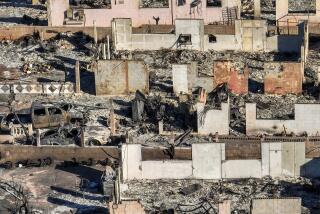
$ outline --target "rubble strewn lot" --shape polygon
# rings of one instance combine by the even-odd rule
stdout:
[[[68,213],[72,212],[85,213],[102,213],[106,212],[105,203],[106,198],[101,194],[100,187],[100,180],[104,169],[101,167],[73,166],[65,166],[62,164],[56,164],[58,165],[41,168],[19,168],[13,171],[2,171],[0,182],[0,213],[14,213],[7,211],[11,209],[12,211],[17,210],[18,214],[19,209],[23,210],[27,210],[29,211],[24,213]],[[18,200],[22,197],[20,195],[24,196],[26,200]],[[13,191],[20,192],[19,195]]]
[[[76,6],[80,6],[82,8],[110,8],[111,6],[111,0],[83,0],[79,1],[71,0],[70,3],[71,5]]]
[[[28,25],[47,25],[47,11],[45,6],[39,5],[33,5],[27,4],[25,0],[6,0],[0,2],[0,26],[4,26],[21,25],[21,24]]]
[[[160,8],[163,7],[169,7],[169,1],[167,0],[142,0],[141,3],[141,7],[157,8],[160,7]]]
[[[315,12],[316,8],[316,0],[301,0],[297,1],[293,0],[289,0],[289,11],[292,12],[306,12],[310,11],[311,12]]]
[[[172,80],[171,67],[172,63],[188,63],[192,61],[198,62],[198,70],[203,74],[212,75],[213,70],[212,67],[215,60],[228,60],[232,59],[237,69],[243,70],[246,65],[249,67],[249,95],[237,95],[229,94],[233,105],[240,113],[241,119],[231,123],[231,128],[236,128],[234,134],[239,135],[244,135],[245,107],[245,102],[253,102],[257,103],[258,111],[258,118],[271,119],[269,118],[291,119],[294,115],[294,103],[317,103],[319,98],[319,93],[316,87],[318,63],[317,62],[318,55],[316,49],[311,49],[306,70],[306,80],[304,93],[301,95],[263,95],[264,63],[275,61],[295,61],[299,60],[297,55],[288,54],[262,53],[220,52],[211,51],[205,52],[182,50],[177,51],[169,50],[153,51],[117,52],[113,53],[114,58],[119,59],[126,59],[143,60],[147,65],[150,72],[150,96],[158,95],[162,102],[169,104],[168,108],[174,107],[178,107],[178,100],[172,96]],[[83,36],[68,34],[62,34],[56,38],[48,41],[42,42],[35,37],[30,37],[16,42],[6,41],[1,42],[0,46],[3,51],[0,54],[0,64],[19,69],[21,74],[19,80],[24,82],[43,81],[74,81],[74,67],[76,59],[81,61],[81,70],[85,71],[86,66],[96,57],[92,41]],[[113,98],[113,107],[120,110],[116,112],[121,119],[120,124],[124,129],[128,129],[127,125],[131,123],[133,126],[131,118],[131,106],[129,102],[133,99],[133,96]],[[98,105],[101,99],[94,96],[94,89],[89,81],[94,81],[92,72],[82,72],[82,89],[86,94],[80,99],[82,103],[90,104],[90,106]],[[180,121],[175,119],[179,115],[177,111],[172,113],[166,122],[172,121],[171,126],[165,126],[165,129],[175,129],[174,124]],[[108,98],[104,98],[102,102],[109,106],[112,100]],[[67,101],[72,102],[79,103],[79,98],[73,97]],[[149,131],[156,132],[156,127],[151,124],[148,125],[152,127]],[[76,42],[80,48],[75,46]],[[39,99],[37,96],[32,98]],[[45,100],[48,98],[40,98]]]
[[[302,214],[312,213],[316,213],[319,208],[318,200],[320,199],[317,193],[317,187],[312,185],[317,182],[316,180],[300,179],[293,179],[289,178],[284,180],[278,179],[272,179],[268,176],[261,179],[246,179],[230,180],[215,182],[207,181],[173,180],[136,181],[129,182],[123,193],[124,198],[133,198],[141,200],[142,205],[151,213],[165,212],[171,209],[184,211],[187,213],[202,213],[199,204],[203,204],[208,209],[208,213],[216,213],[212,210],[209,210],[208,207],[213,207],[217,212],[217,205],[224,200],[231,200],[231,210],[235,213],[241,213],[245,214],[250,213],[250,201],[255,198],[267,198],[290,197],[302,197],[303,203]],[[188,212],[188,210],[193,210]]]
[[[0,133],[3,134],[4,125],[11,126],[15,118],[7,117],[9,112],[30,112],[33,103],[46,104],[51,107],[67,108],[66,113],[81,116],[82,121],[76,121],[65,126],[61,124],[53,129],[46,127],[41,134],[41,143],[46,146],[67,146],[72,149],[79,148],[83,130],[93,127],[103,127],[102,132],[109,138],[103,141],[105,147],[96,147],[102,150],[110,145],[120,148],[122,142],[128,139],[130,143],[141,144],[146,147],[159,146],[174,148],[174,146],[189,147],[194,143],[207,142],[213,143],[213,136],[200,136],[192,134],[196,129],[195,107],[196,96],[186,99],[176,96],[173,92],[172,64],[185,64],[196,61],[200,75],[213,76],[213,63],[218,60],[232,60],[236,69],[241,72],[248,66],[249,72],[249,93],[244,95],[233,94],[224,87],[219,91],[226,100],[229,96],[231,113],[230,118],[230,135],[245,136],[245,103],[257,103],[257,117],[264,119],[278,119],[285,120],[294,118],[294,103],[319,103],[318,73],[320,64],[319,39],[316,35],[310,39],[310,49],[306,66],[302,94],[272,95],[264,95],[265,64],[270,62],[289,61],[300,62],[300,54],[284,53],[250,53],[227,51],[221,52],[213,51],[173,50],[169,49],[156,51],[112,51],[111,58],[116,59],[144,61],[150,73],[149,81],[150,87],[149,94],[135,94],[119,96],[95,96],[94,61],[101,58],[102,53],[92,39],[80,33],[59,33],[55,38],[41,42],[40,35],[29,35],[16,41],[0,41],[0,69],[1,83],[56,83],[75,82],[75,62],[80,61],[81,85],[81,93],[54,96],[27,94],[7,95],[0,95],[1,116]],[[131,181],[123,185],[122,197],[130,199],[139,199],[148,213],[169,213],[174,209],[181,213],[204,213],[196,209],[200,205],[211,210],[207,213],[216,213],[218,203],[227,199],[231,200],[233,213],[245,214],[250,212],[250,200],[256,198],[302,197],[303,214],[320,213],[319,179],[293,178],[275,178],[265,177],[261,179],[243,179],[212,181],[198,180],[157,180]],[[40,163],[40,168],[33,167],[32,163],[18,163],[13,170],[0,169],[0,213],[9,208],[17,209],[17,201],[39,213],[106,213],[106,198],[101,191],[101,181],[107,165],[111,165],[115,168],[117,161],[107,164],[96,165],[92,162],[89,166],[70,158],[72,161],[45,166]],[[45,5],[27,5],[24,0],[0,1],[0,26],[25,25],[47,25],[47,13]],[[275,18],[275,5],[273,0],[263,0],[262,5],[262,18],[274,24]],[[110,7],[110,0],[82,0],[70,2],[75,6],[99,8]],[[146,110],[142,115],[141,121],[134,121],[132,117],[132,102],[142,95]],[[314,10],[316,4],[304,1],[290,1],[290,10],[297,11]],[[254,5],[252,0],[243,0],[242,12],[243,18],[252,18]],[[169,0],[143,0],[141,7],[168,7]],[[15,141],[16,146],[22,144],[37,145],[36,133]],[[115,124],[116,134],[110,138],[111,126],[111,115],[114,111],[116,120]],[[207,101],[210,108],[219,106],[212,97],[216,97],[218,92],[213,92]],[[163,121],[166,135],[159,135],[158,121]],[[184,133],[186,137],[179,141],[177,146],[172,144],[179,133]],[[90,147],[102,145],[93,139],[86,146]],[[87,134],[92,138],[97,137],[94,132]],[[0,159],[6,155],[0,153]]]

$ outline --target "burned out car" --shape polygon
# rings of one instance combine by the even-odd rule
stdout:
[[[34,104],[36,105],[32,105],[31,111],[31,115],[33,128],[37,129],[55,127],[64,126],[64,125],[69,123],[70,121],[70,117],[68,113],[60,108],[50,105],[48,106],[44,105],[40,105]]]
[[[66,104],[60,105],[33,103],[31,108],[13,112],[10,113],[1,117],[0,134],[1,139],[0,140],[1,143],[12,143],[20,140],[25,141],[33,142],[35,134],[34,131],[36,129],[41,129],[41,133],[46,132],[50,130],[55,130],[68,125],[80,126],[80,123],[83,123],[83,114],[75,111],[71,110],[71,106]],[[65,129],[71,129],[69,127]]]
[[[34,129],[49,128],[60,127],[70,123],[83,123],[83,115],[80,113],[78,113],[71,111],[71,107],[68,105],[57,106],[50,104],[33,104],[31,108],[31,114],[32,124]]]

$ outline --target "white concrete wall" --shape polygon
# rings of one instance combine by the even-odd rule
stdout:
[[[278,198],[274,199],[268,198],[264,199],[260,198],[258,199],[254,199],[252,200],[251,209],[251,214],[301,214],[301,198]]]
[[[65,14],[64,14],[69,8],[69,0],[49,0],[47,1],[48,7],[47,5],[48,21],[48,26],[63,26],[64,24],[64,20]]]
[[[251,178],[249,177],[257,178],[261,178],[261,160],[227,160],[222,162],[222,177],[225,178]]]
[[[266,176],[269,175],[273,177],[278,177],[282,175],[282,143],[276,142],[274,143],[261,143],[262,165],[262,176]]]
[[[124,144],[122,147],[122,170],[123,180],[142,179],[219,179],[250,178],[250,177],[259,178],[266,176],[278,177],[285,176],[297,176],[316,177],[320,176],[320,171],[318,170],[320,163],[320,159],[305,159],[305,144],[302,142],[263,142],[261,145],[261,159],[245,160],[225,160],[225,143],[201,143],[192,145],[192,160],[162,160],[142,161],[141,152],[141,145],[135,144]]]
[[[299,135],[305,132],[310,136],[320,134],[320,104],[295,104],[295,120],[280,120],[258,119],[256,117],[256,104],[248,103],[246,105],[246,134],[250,135],[271,134],[282,133],[285,129],[287,134],[292,132]]]
[[[182,46],[179,48],[186,49],[190,49],[202,51],[204,50],[204,24],[203,20],[195,19],[176,19],[175,24],[175,28],[176,40],[178,40],[179,36],[182,34],[191,34],[191,40],[192,44],[190,45]]]
[[[141,164],[142,160],[141,151],[141,145],[139,144],[123,144],[121,148],[121,152],[122,172],[123,180],[142,179]]]
[[[187,93],[191,94],[193,89],[197,87],[201,87],[208,91],[212,91],[213,89],[213,78],[211,77],[199,77],[198,75],[197,62],[192,62],[188,64],[173,64],[172,67],[172,72],[173,90],[176,95],[180,94],[180,92]]]
[[[197,112],[197,121],[198,133],[206,135],[210,134],[214,134],[217,132],[221,135],[225,135],[229,134],[229,124],[230,120],[229,117],[230,113],[229,108],[229,103],[222,103],[221,106],[221,110],[217,109],[211,109],[205,112],[204,113],[204,109],[205,105],[202,103],[198,103],[196,104]]]
[[[132,50],[157,50],[171,48],[174,44],[176,40],[175,35],[173,34],[132,34],[132,41],[131,46]]]
[[[300,52],[300,49],[304,36],[302,32],[298,35],[283,35],[268,37],[266,37],[267,27],[265,20],[236,20],[235,25],[235,35],[215,35],[217,40],[215,43],[209,43],[209,36],[204,34],[204,26],[203,20],[195,19],[177,19],[175,22],[175,34],[132,34],[132,23],[131,19],[114,19],[112,23],[112,30],[114,46],[116,50],[148,50],[173,49],[188,49],[204,51],[211,50],[221,51],[232,50],[255,52],[258,51],[268,51],[291,52]],[[178,47],[176,42],[181,34],[190,34],[191,38],[192,44]]]
[[[172,76],[173,86],[173,90],[175,94],[185,93],[189,93],[188,82],[188,65],[186,64],[173,64],[172,67]]]
[[[204,49],[205,51],[212,50],[218,51],[235,50],[241,50],[241,43],[239,39],[236,35],[215,35],[216,39],[217,39],[216,43],[209,43],[209,37],[208,35],[204,35]]]
[[[200,179],[220,179],[222,178],[222,174],[221,161],[226,159],[225,158],[225,144],[219,143],[206,143],[202,144],[192,144],[192,152],[193,174],[193,178]]]
[[[304,165],[306,161],[305,158],[305,143],[303,142],[283,142],[282,145],[282,175],[287,176],[300,176],[301,172],[300,168]]]
[[[112,22],[112,37],[114,48],[117,50],[132,50],[132,20],[130,19],[114,19]]]
[[[145,179],[183,179],[192,178],[192,161],[172,160],[169,160],[165,161],[142,161],[142,178]]]

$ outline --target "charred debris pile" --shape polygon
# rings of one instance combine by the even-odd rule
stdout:
[[[133,181],[128,183],[128,189],[123,193],[125,197],[133,197],[138,198],[149,213],[171,213],[175,212],[190,213],[217,213],[218,207],[218,203],[227,200],[231,200],[231,207],[232,213],[250,213],[250,204],[252,199],[257,198],[298,197],[303,198],[302,205],[303,205],[302,212],[304,214],[316,212],[318,204],[319,197],[317,193],[319,190],[318,179],[307,179],[303,178],[293,179],[273,179],[269,177],[264,177],[261,179],[248,179],[222,180],[218,182],[203,181],[199,182],[184,180],[168,181],[164,180],[150,181]]]

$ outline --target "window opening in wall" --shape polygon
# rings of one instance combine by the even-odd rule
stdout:
[[[241,17],[245,19],[253,19],[254,17],[254,1],[242,0],[241,1]]]
[[[303,13],[310,14],[308,13],[315,14],[316,12],[316,0],[288,0],[288,7],[289,13]]]
[[[190,45],[192,44],[191,39],[191,34],[181,34],[178,39],[178,44],[181,45]]]
[[[177,5],[180,6],[184,6],[186,4],[186,0],[177,0]]]
[[[69,0],[69,3],[71,7],[75,7],[88,8],[88,9],[93,8],[111,8],[111,0],[102,0],[98,1],[92,0]],[[123,0],[113,0],[116,2],[114,3],[119,3],[119,1],[125,1]]]
[[[221,1],[222,0],[207,0],[207,7],[221,7],[222,6]]]
[[[211,34],[208,35],[209,41],[209,43],[216,43],[217,41],[217,40],[216,36],[215,36]]]
[[[169,0],[140,0],[140,7],[145,8],[168,8],[169,6]]]

